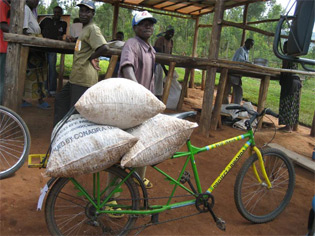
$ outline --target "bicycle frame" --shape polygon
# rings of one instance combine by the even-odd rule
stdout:
[[[186,160],[177,180],[168,175],[156,166],[151,166],[153,168],[164,176],[175,185],[165,205],[150,205],[150,209],[143,209],[137,210],[127,209],[131,206],[115,205],[112,206],[121,208],[123,210],[119,210],[119,214],[153,214],[162,212],[166,210],[182,207],[195,204],[197,196],[203,193],[201,186],[194,155],[203,152],[235,142],[245,139],[249,139],[248,140],[237,153],[211,185],[206,191],[206,193],[210,193],[215,189],[234,166],[236,163],[242,156],[249,147],[251,147],[250,155],[254,151],[258,157],[261,170],[262,170],[263,176],[267,184],[268,188],[272,187],[265,170],[262,156],[260,150],[256,147],[254,139],[253,131],[249,130],[244,134],[222,141],[200,148],[192,145],[189,139],[187,142],[188,151],[182,152],[176,152],[170,159],[174,159],[187,156]],[[135,171],[135,169],[131,169],[127,176],[115,186],[115,187],[105,199],[101,201],[102,197],[109,188],[114,186],[116,179],[113,180],[111,184],[101,191],[100,186],[100,178],[99,173],[93,174],[93,197],[89,195],[81,185],[74,178],[70,178],[71,181],[90,202],[94,206],[98,213],[117,213],[117,211],[109,210],[101,210],[106,206],[111,206],[113,205],[106,204],[114,194],[119,192],[120,186],[129,178],[130,178]],[[197,192],[195,193],[180,182],[180,180],[184,173],[190,161],[191,164],[197,188]],[[180,187],[193,196],[194,199],[170,204],[173,198],[177,187]],[[263,183],[258,173],[255,165],[253,165],[253,173],[259,183]]]

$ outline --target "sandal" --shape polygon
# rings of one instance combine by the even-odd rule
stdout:
[[[46,102],[42,102],[40,105],[39,103],[37,107],[41,109],[49,109],[52,107]]]
[[[145,184],[146,189],[149,189],[153,187],[153,184],[146,178],[143,179],[144,186]],[[139,185],[141,184],[137,181],[139,180],[134,179],[134,182]]]
[[[115,214],[107,213],[110,218],[118,218],[116,219],[124,217],[124,214]],[[120,208],[115,208],[112,206],[105,206],[104,210],[119,211],[123,210]],[[118,205],[117,201],[116,200],[112,200],[114,201],[107,202],[107,204],[112,205]]]

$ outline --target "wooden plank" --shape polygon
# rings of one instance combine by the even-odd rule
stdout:
[[[107,71],[105,77],[105,79],[111,78],[113,74],[118,60],[118,56],[116,55],[115,55],[111,56],[111,57]]]
[[[247,3],[244,8],[243,15],[243,25],[245,26],[247,24],[247,20],[248,8],[249,4]],[[241,43],[240,47],[241,46],[243,46],[245,42],[246,33],[246,29],[243,29]]]
[[[197,57],[197,50],[198,38],[199,26],[198,28],[199,22],[199,17],[197,17],[195,21],[195,27],[193,43],[192,57]],[[194,88],[195,71],[196,70],[191,70],[190,80],[189,87],[190,88]]]
[[[25,80],[26,78],[26,74],[29,51],[29,47],[23,47],[22,45],[21,50],[20,59],[19,70],[18,95],[18,99],[17,101],[18,107],[17,106],[18,111],[20,107],[19,105],[21,104],[23,97]]]
[[[188,86],[188,82],[191,69],[186,68],[185,71],[184,80],[182,84],[182,88],[180,97],[177,107],[177,111],[181,111],[184,100],[185,97],[187,92]]]
[[[315,173],[315,161],[296,153],[283,147],[282,146],[275,143],[271,143],[267,145],[269,146],[269,147],[278,149],[284,152],[293,162],[306,169]]]
[[[20,61],[21,57],[20,52],[21,54],[21,45],[16,43],[9,43],[8,45],[6,58],[5,75],[4,87],[3,96],[3,105],[17,112],[18,112],[18,105],[22,102],[19,99],[19,94],[21,94],[19,90],[19,81],[22,77],[19,73]],[[11,0],[10,23],[10,32],[17,34],[22,34],[22,27],[24,19],[24,15],[25,1],[15,0]]]
[[[167,102],[167,100],[169,95],[171,84],[173,77],[175,67],[176,63],[177,62],[170,62],[168,74],[166,79],[165,86],[163,92],[162,99],[162,101],[165,105]]]
[[[211,126],[209,127],[213,130],[215,130],[217,129],[218,121],[220,118],[221,107],[224,94],[225,88],[227,82],[228,76],[228,69],[223,69],[221,72],[218,88],[215,103],[214,108],[212,114]]]
[[[112,38],[113,40],[116,36],[117,30],[118,19],[119,13],[119,2],[117,2],[113,4],[114,6],[113,22],[112,34]]]
[[[258,113],[262,112],[265,107],[265,104],[267,96],[269,85],[270,80],[270,76],[266,76],[265,78],[261,80],[259,94],[257,110]],[[263,121],[263,117],[258,124],[258,129],[261,129]]]
[[[204,91],[202,110],[200,120],[200,130],[199,128],[200,133],[206,137],[208,137],[210,134],[211,117],[212,113],[213,97],[215,84],[216,68],[212,68],[208,67],[205,85],[205,93]],[[209,49],[209,59],[218,59],[222,24],[224,13],[224,0],[216,0],[215,5],[215,9],[213,21],[213,25],[211,35],[211,39]]]
[[[62,89],[63,85],[63,81],[64,67],[65,58],[65,54],[61,54],[60,57],[59,73],[58,83],[57,90],[58,91],[60,91]]]
[[[204,70],[202,70],[202,77],[201,86],[201,90],[204,90],[205,88],[205,81],[206,71]]]

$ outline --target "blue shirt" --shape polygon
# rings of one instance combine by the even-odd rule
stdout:
[[[249,50],[246,49],[245,46],[243,46],[239,48],[235,53],[232,59],[232,61],[247,62],[249,61]]]

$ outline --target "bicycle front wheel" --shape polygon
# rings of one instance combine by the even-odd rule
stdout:
[[[59,178],[50,191],[47,198],[45,208],[46,223],[49,230],[52,235],[126,235],[136,222],[137,217],[129,214],[101,214],[97,213],[95,208],[80,190],[71,182],[69,178]],[[139,199],[139,191],[131,177],[124,183],[114,195],[110,202],[116,201],[117,207],[123,210],[130,209],[136,210],[139,209],[140,200]],[[118,167],[112,167],[104,171],[100,172],[101,191],[106,189],[106,185],[114,186],[113,182],[118,183],[126,177],[127,173]],[[96,196],[95,192],[97,188],[92,174],[78,176],[74,179],[80,184],[93,200],[96,204]],[[106,197],[106,191],[104,191],[100,201]],[[107,181],[109,172],[111,175],[111,182]],[[106,204],[104,208],[108,207]]]
[[[246,219],[254,223],[263,223],[271,221],[279,215],[285,208],[288,204],[292,196],[295,183],[295,174],[293,164],[286,155],[282,151],[275,149],[267,149],[262,151],[262,154],[267,175],[273,187],[269,188],[264,180],[260,166],[258,162],[258,158],[256,154],[247,159],[241,169],[236,179],[234,191],[234,197],[237,208],[241,215]],[[261,184],[255,175],[253,166],[255,166],[258,174],[262,181]]]
[[[23,164],[29,153],[30,145],[30,134],[28,129],[25,123],[19,115],[13,111],[5,107],[0,106],[0,179],[6,178],[11,175],[20,168]]]

